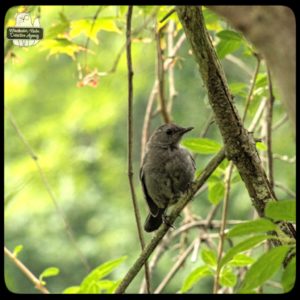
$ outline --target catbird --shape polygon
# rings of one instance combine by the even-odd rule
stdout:
[[[190,153],[185,149],[178,145],[183,135],[193,129],[193,127],[184,128],[174,124],[164,124],[155,130],[148,141],[145,154],[140,171],[140,178],[145,198],[150,211],[144,225],[145,232],[151,232],[159,228],[163,221],[166,220],[164,213],[168,206],[176,203],[180,197],[188,188],[194,177],[195,167],[195,163]]]

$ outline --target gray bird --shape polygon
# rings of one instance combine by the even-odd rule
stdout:
[[[193,127],[183,128],[174,124],[164,124],[155,130],[148,142],[145,154],[140,171],[140,178],[145,198],[147,202],[150,212],[145,222],[144,226],[145,232],[151,232],[159,228],[165,217],[164,213],[168,206],[176,203],[180,197],[188,188],[194,177],[195,167],[195,163],[190,153],[185,149],[180,147],[179,143],[183,135],[193,129]]]

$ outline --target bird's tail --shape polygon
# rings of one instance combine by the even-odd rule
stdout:
[[[157,216],[154,216],[149,213],[146,219],[144,226],[144,230],[147,232],[151,232],[156,230],[159,228],[163,221],[163,216],[165,209],[159,209]]]

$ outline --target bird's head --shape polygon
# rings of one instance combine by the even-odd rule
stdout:
[[[178,125],[169,123],[170,124],[165,124],[159,127],[154,131],[149,140],[148,144],[151,148],[152,144],[154,146],[160,146],[164,147],[173,146],[177,146],[179,143],[183,135],[193,129],[193,127],[184,128],[179,126]]]

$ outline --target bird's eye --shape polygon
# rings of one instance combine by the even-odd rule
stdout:
[[[171,129],[167,129],[166,132],[169,136],[170,135],[172,134],[172,130]]]

